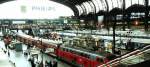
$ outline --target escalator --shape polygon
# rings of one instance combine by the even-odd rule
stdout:
[[[150,45],[146,46],[144,48],[140,49],[139,49],[124,55],[113,60],[105,64],[98,66],[99,67],[143,67],[143,65],[148,65],[146,64],[150,65],[150,64],[147,63],[150,62]]]

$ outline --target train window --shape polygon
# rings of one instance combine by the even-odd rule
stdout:
[[[32,41],[32,45],[35,45],[34,41]]]
[[[66,52],[68,52],[68,49],[66,49]]]
[[[65,49],[66,53],[68,50],[69,49]]]
[[[64,51],[64,48],[60,48],[60,50]]]
[[[84,54],[82,53],[79,54],[82,56],[84,56]]]
[[[90,58],[89,55],[85,54],[84,53],[84,57],[89,58]]]
[[[75,54],[80,55],[82,55],[80,53],[75,51]]]
[[[82,53],[78,53],[78,55],[88,58],[90,58],[89,55]]]
[[[62,48],[63,51],[66,51],[65,48]]]
[[[62,48],[63,51],[65,51],[65,48]]]
[[[105,61],[101,58],[96,58],[96,61],[101,62],[101,63]]]
[[[64,50],[66,49],[62,48],[63,51],[66,51]]]
[[[67,52],[70,52],[69,48]]]
[[[71,53],[76,54],[76,52],[74,51]]]
[[[72,52],[74,51],[70,50],[71,53],[74,53]]]

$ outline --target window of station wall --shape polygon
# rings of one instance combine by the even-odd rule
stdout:
[[[104,16],[98,16],[98,24],[102,24],[103,20],[104,20]]]

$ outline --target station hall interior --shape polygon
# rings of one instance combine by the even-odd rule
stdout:
[[[149,67],[150,63],[150,0],[0,0],[0,67]]]

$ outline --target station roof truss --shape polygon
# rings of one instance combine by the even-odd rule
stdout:
[[[130,15],[128,14],[133,15],[137,15],[135,16],[139,15],[137,16],[145,15],[142,13],[146,13],[147,10],[148,16],[150,16],[149,12],[150,8],[150,1],[148,0],[49,0],[52,1],[65,5],[69,7],[74,11],[74,15],[77,17],[86,17],[86,19],[88,15],[89,16],[91,17],[91,15],[94,16],[107,15],[105,16],[112,15],[118,15],[122,14],[123,16],[123,14]],[[0,3],[6,3],[4,2],[14,1],[12,0],[0,0]]]

